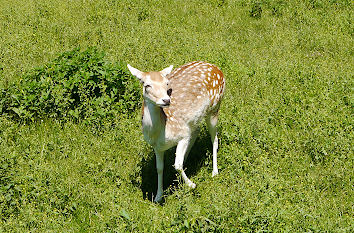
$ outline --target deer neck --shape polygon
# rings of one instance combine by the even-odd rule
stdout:
[[[147,141],[152,145],[156,143],[161,133],[164,133],[165,129],[166,117],[164,112],[161,107],[157,106],[154,104],[148,101],[144,100],[143,105],[143,114],[142,123],[144,136]]]

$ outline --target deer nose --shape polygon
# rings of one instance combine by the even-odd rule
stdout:
[[[170,99],[162,99],[162,100],[166,105],[170,105]]]
[[[168,97],[169,95],[170,97],[172,93],[172,89],[171,88],[167,90]]]

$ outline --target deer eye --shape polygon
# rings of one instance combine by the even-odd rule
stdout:
[[[151,85],[145,85],[144,88],[146,92],[149,92],[152,87]]]
[[[167,90],[168,97],[169,95],[170,97],[172,93],[172,89],[171,88]]]

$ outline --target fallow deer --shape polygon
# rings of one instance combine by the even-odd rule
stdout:
[[[204,62],[196,61],[181,66],[172,72],[173,65],[158,72],[142,72],[128,64],[128,68],[133,75],[138,78],[143,85],[143,109],[142,126],[144,138],[154,149],[156,156],[156,165],[158,177],[158,187],[154,202],[161,202],[163,194],[163,184],[164,152],[170,148],[177,145],[174,167],[181,175],[185,183],[193,189],[196,185],[187,176],[183,168],[184,161],[194,143],[198,133],[200,122],[205,118],[213,146],[213,165],[212,176],[218,175],[217,160],[218,139],[216,129],[218,118],[218,112],[225,87],[225,82],[223,74],[219,68],[214,65]]]

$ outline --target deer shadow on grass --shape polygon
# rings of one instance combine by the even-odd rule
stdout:
[[[184,168],[186,173],[189,178],[193,181],[193,176],[198,173],[201,167],[204,166],[206,160],[211,160],[212,149],[212,145],[211,140],[209,133],[204,125],[201,130],[184,164]],[[151,151],[148,157],[141,161],[141,181],[140,188],[142,191],[144,199],[153,200],[157,190],[157,181],[156,160],[155,155],[153,151]],[[175,190],[179,183],[178,178],[178,174],[172,165],[174,164],[176,147],[174,147],[166,151],[165,150],[164,167],[164,175],[163,185],[164,191],[169,190]],[[168,195],[170,195],[172,191],[168,191]]]

